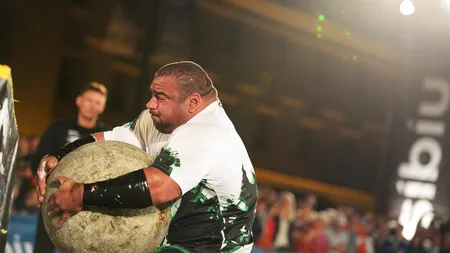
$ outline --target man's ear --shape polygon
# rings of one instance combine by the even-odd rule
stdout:
[[[79,108],[81,104],[81,96],[77,96],[75,100],[76,106]]]
[[[192,113],[200,106],[202,98],[199,93],[194,93],[190,95],[187,102],[188,102],[188,110],[191,114]]]
[[[98,113],[101,114],[104,112],[106,105],[106,101],[105,99]]]

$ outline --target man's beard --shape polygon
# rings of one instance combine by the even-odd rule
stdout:
[[[178,113],[174,112],[173,117],[179,120],[174,120],[171,124],[167,121],[165,121],[160,117],[160,113],[157,113],[153,112],[153,114],[150,110],[150,114],[158,120],[153,119],[153,122],[156,129],[161,133],[166,134],[170,134],[179,126],[187,122],[187,120],[185,120],[186,116],[180,113]]]
[[[155,128],[161,133],[166,134],[170,134],[172,132],[171,127],[169,123],[161,122],[159,122],[153,121]]]

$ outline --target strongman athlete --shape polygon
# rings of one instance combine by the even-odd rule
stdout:
[[[45,192],[45,179],[57,162],[68,153],[82,145],[95,141],[112,140],[127,142],[145,150],[152,157],[156,157],[153,164],[149,167],[132,172],[114,179],[88,184],[80,184],[69,178],[59,177],[61,184],[57,195],[50,196],[48,205],[51,216],[62,213],[61,227],[72,213],[91,207],[116,208],[140,208],[168,203],[171,205],[172,217],[168,233],[157,252],[250,252],[253,244],[252,225],[254,220],[257,196],[257,189],[254,170],[244,145],[218,99],[217,91],[207,73],[198,65],[192,62],[176,62],[162,67],[155,75],[151,85],[152,97],[146,106],[148,110],[143,111],[137,119],[123,126],[117,127],[111,131],[95,134],[67,145],[43,158],[38,173],[38,197],[42,202]],[[121,201],[117,201],[118,194]]]

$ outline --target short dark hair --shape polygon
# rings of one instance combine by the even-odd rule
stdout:
[[[177,81],[180,87],[180,93],[181,100],[185,100],[187,96],[193,93],[198,93],[202,96],[213,97],[217,97],[217,91],[213,84],[212,80],[208,75],[206,71],[198,64],[194,62],[190,61],[180,61],[165,65],[162,67],[155,73],[154,78],[166,76],[173,76]]]
[[[107,98],[108,92],[107,88],[102,84],[94,81],[93,81],[91,82],[90,82],[81,90],[80,95],[87,91],[94,91],[100,93],[106,98]]]

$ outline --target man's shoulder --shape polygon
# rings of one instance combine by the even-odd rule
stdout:
[[[207,109],[207,111],[196,116],[186,123],[179,127],[172,133],[171,140],[175,140],[193,144],[198,147],[203,147],[207,146],[209,150],[219,149],[238,148],[240,147],[241,143],[240,137],[231,121],[225,113],[222,108],[214,104],[213,107]],[[219,144],[221,145],[214,145]]]
[[[152,128],[154,127],[152,117],[151,119],[151,115],[148,110],[143,110],[140,114],[131,121],[123,125],[123,126],[132,129],[130,130],[134,130],[137,128]]]
[[[210,147],[207,149],[212,150],[223,147],[228,146],[232,143],[230,137],[228,133],[222,129],[205,125],[197,124],[187,124],[178,129],[172,133],[170,140],[184,143],[187,145],[193,145],[200,148],[205,147]],[[222,145],[214,145],[218,143]]]
[[[229,120],[219,117],[210,116],[208,117],[203,117],[200,119],[196,119],[183,125],[173,133],[179,133],[202,137],[209,140],[216,139],[229,139],[234,137],[237,133],[234,127]]]

